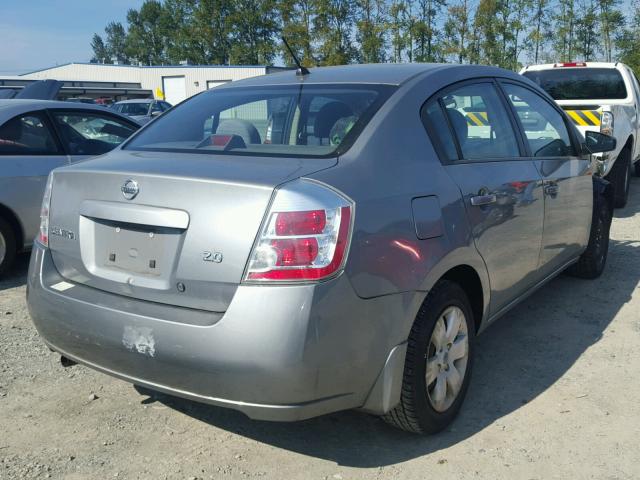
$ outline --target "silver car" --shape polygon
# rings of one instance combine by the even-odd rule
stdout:
[[[165,101],[150,99],[131,99],[114,103],[110,108],[117,112],[128,116],[141,124],[147,123],[154,118],[160,115],[171,108],[171,104]]]
[[[312,69],[310,74],[287,72],[236,82],[193,97],[138,132],[121,147],[101,158],[56,170],[51,174],[42,207],[40,236],[32,255],[28,281],[28,303],[33,320],[44,341],[68,362],[78,362],[133,383],[170,394],[238,410],[255,419],[293,421],[354,407],[381,416],[397,427],[428,434],[442,429],[457,415],[469,383],[476,334],[548,280],[565,270],[588,279],[600,275],[606,261],[612,194],[606,181],[592,179],[589,153],[613,149],[616,141],[599,133],[588,134],[585,145],[565,115],[541,89],[519,75],[489,66],[411,65],[367,65]]]
[[[38,231],[41,202],[49,172],[55,168],[108,152],[121,143],[139,127],[137,123],[121,115],[109,112],[97,105],[74,104],[54,101],[12,99],[0,101],[0,275],[9,268],[17,252],[29,249]]]

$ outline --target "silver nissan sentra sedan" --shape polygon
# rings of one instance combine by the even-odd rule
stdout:
[[[355,407],[381,416],[402,429],[429,434],[443,429],[458,413],[470,380],[476,334],[540,286],[564,270],[591,279],[601,274],[607,257],[612,193],[607,183],[591,176],[590,153],[612,150],[616,140],[592,131],[583,139],[547,94],[522,76],[492,67],[411,64],[348,66],[312,69],[310,73],[292,71],[236,82],[193,97],[151,123],[105,157],[55,170],[50,176],[42,207],[40,231],[31,259],[28,282],[28,303],[33,320],[44,341],[68,362],[77,362],[150,389],[242,411],[253,419],[292,421]]]

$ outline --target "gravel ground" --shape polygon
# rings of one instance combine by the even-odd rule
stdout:
[[[437,436],[422,438],[391,429],[379,420],[358,412],[344,412],[290,425],[251,421],[239,413],[135,389],[131,385],[79,366],[61,369],[58,356],[44,347],[30,321],[25,302],[25,286],[28,257],[22,257],[11,274],[0,282],[0,479],[34,478],[79,479],[91,478],[158,479],[265,478],[336,479],[439,478],[536,479],[640,479],[640,402],[640,316],[640,178],[634,178],[629,206],[616,212],[608,267],[601,278],[592,282],[560,276],[504,317],[478,339],[474,375],[462,413],[449,430]]]

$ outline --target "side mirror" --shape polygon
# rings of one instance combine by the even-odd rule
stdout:
[[[152,117],[156,117],[162,114],[164,112],[159,111],[155,110],[157,111],[152,111],[151,114]]]
[[[582,145],[584,153],[589,154],[603,153],[615,150],[616,146],[616,139],[608,135],[593,131],[587,131],[585,134],[585,143]]]

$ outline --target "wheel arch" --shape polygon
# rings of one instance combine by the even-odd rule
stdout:
[[[425,284],[425,291],[429,292],[440,280],[448,280],[456,283],[461,286],[468,296],[470,301],[477,333],[483,329],[486,323],[485,321],[488,316],[490,300],[490,281],[484,262],[474,247],[469,246],[465,248],[454,251],[442,260],[431,273],[428,280]]]
[[[484,292],[480,277],[474,268],[468,265],[460,265],[449,270],[442,276],[440,280],[449,280],[459,285],[465,292],[469,299],[474,317],[476,333],[480,330],[484,316],[485,309]]]

